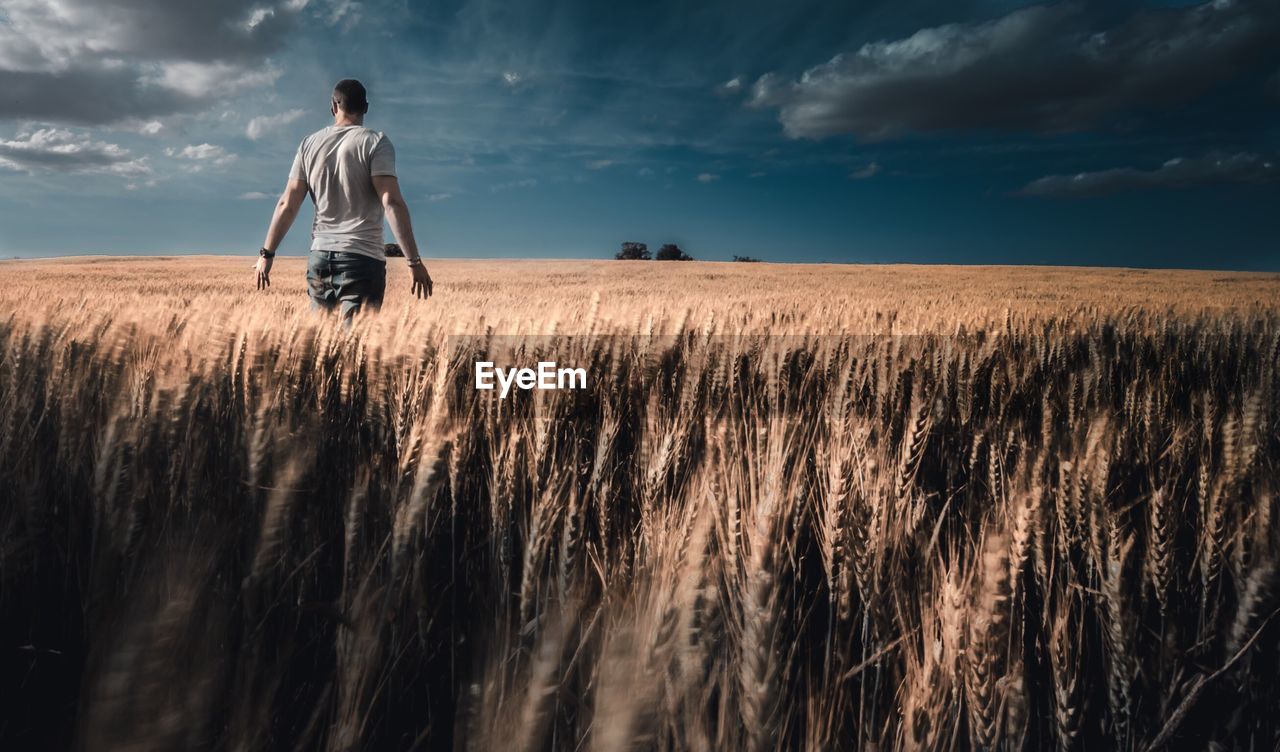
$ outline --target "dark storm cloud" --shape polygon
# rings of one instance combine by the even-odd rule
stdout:
[[[1084,129],[1122,112],[1181,103],[1253,66],[1275,58],[1275,40],[1280,32],[1280,5],[1272,0],[1218,0],[1189,8],[1142,10],[1107,24],[1104,12],[1078,4],[1032,6],[989,22],[946,25],[922,29],[903,39],[870,43],[810,69],[794,82],[772,72],[754,83],[751,104],[777,107],[786,132],[793,137],[817,138],[847,133],[869,140],[892,138],[904,133],[981,128],[1058,132]]]
[[[105,70],[88,68],[55,73],[45,72],[0,71],[0,90],[5,94],[0,100],[0,119],[25,119],[83,124],[105,123],[127,118],[144,118],[167,115],[195,108],[206,100],[168,87],[146,84],[132,69]]]
[[[1146,170],[1128,167],[1066,175],[1052,175],[1040,178],[1023,187],[1018,193],[1025,196],[1076,197],[1104,195],[1126,190],[1178,188],[1207,184],[1239,184],[1260,185],[1276,182],[1280,172],[1274,159],[1251,153],[1238,153],[1230,155],[1211,155],[1199,158],[1178,158],[1169,160],[1156,169]]]
[[[45,120],[91,124],[198,109],[240,87],[249,87],[271,79],[263,73],[264,56],[280,47],[305,0],[267,4],[254,0],[204,0],[192,3],[163,0],[5,0],[0,17],[0,118]]]
[[[255,59],[277,49],[290,26],[294,14],[288,4],[271,5],[255,0],[201,0],[197,2],[175,2],[171,0],[121,0],[113,9],[119,21],[118,44],[122,52],[130,52],[153,59],[172,59],[196,61]],[[78,4],[109,8],[114,4],[93,0],[77,0]]]
[[[262,2],[258,0],[201,0],[197,2],[175,2],[171,0],[7,0],[0,23],[27,37],[28,46],[34,45],[48,61],[63,56],[133,56],[141,59],[211,61],[260,56],[276,48],[297,12],[307,3],[291,2]]]

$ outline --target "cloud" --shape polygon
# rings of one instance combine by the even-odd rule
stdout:
[[[274,80],[276,73],[262,64],[267,55],[279,50],[301,9],[296,2],[275,3],[258,0],[204,0],[198,3],[179,3],[168,0],[6,0],[0,13],[0,89],[6,92],[0,103],[0,118],[99,124],[200,110],[223,96]]]
[[[447,200],[453,197],[455,195],[450,192],[440,192],[428,194],[424,197],[427,201],[433,203]]]
[[[1276,182],[1280,175],[1277,160],[1252,153],[1237,153],[1228,155],[1210,155],[1198,158],[1180,158],[1170,159],[1157,168],[1148,170],[1127,167],[1065,175],[1051,175],[1034,180],[1018,191],[1018,195],[1053,197],[1079,197],[1104,195],[1126,190],[1181,188],[1205,184],[1245,184],[1260,185]]]
[[[273,4],[259,0],[203,0],[199,3],[176,3],[171,0],[8,0],[5,5],[5,28],[0,37],[19,45],[0,58],[0,64],[7,68],[28,68],[36,62],[57,68],[75,60],[90,58],[101,60],[122,59],[211,61],[257,59],[276,50],[291,28],[296,11],[288,4]]]
[[[295,122],[305,114],[302,109],[293,109],[280,114],[254,117],[248,123],[246,129],[246,136],[252,140],[257,140],[278,128]]]
[[[238,159],[235,154],[227,152],[223,147],[207,143],[195,145],[187,145],[180,149],[166,148],[164,152],[167,156],[196,163],[208,163],[219,167],[228,165]],[[201,171],[203,164],[196,164],[186,168],[190,171]]]
[[[333,0],[326,21],[330,26],[340,26],[345,30],[350,30],[361,21],[363,8],[362,3],[351,0]]]
[[[654,175],[653,169],[649,167],[641,167],[637,172],[638,177],[650,177]]]
[[[166,128],[165,123],[159,120],[144,120],[135,118],[123,121],[110,128],[110,130],[127,132],[139,135],[150,136],[157,136],[163,132]]]
[[[609,159],[601,159],[590,161],[586,164],[587,169],[592,170],[599,170],[604,169],[614,164],[614,161]]]
[[[259,191],[251,191],[240,194],[237,198],[241,200],[248,200],[252,201],[263,200],[273,198],[269,195]]]
[[[270,66],[259,66],[252,69],[245,69],[236,64],[224,62],[199,62],[183,61],[161,64],[143,78],[144,84],[160,87],[181,93],[195,100],[213,101],[242,94],[247,89],[269,86],[279,78],[281,70]]]
[[[864,180],[873,177],[881,172],[882,168],[878,163],[873,161],[862,168],[854,171],[849,175],[850,179],[859,180]]]
[[[1156,108],[1187,101],[1265,58],[1280,29],[1280,5],[1259,0],[1218,0],[1193,7],[1139,10],[1119,22],[1107,23],[1094,4],[1054,4],[1022,8],[993,21],[927,27],[903,39],[870,43],[811,68],[793,82],[774,72],[760,77],[752,87],[749,105],[777,108],[786,134],[796,138],[818,138],[847,133],[866,140],[889,139],[906,133],[985,128],[1058,133],[1089,128],[1123,112]]]
[[[164,151],[168,156],[193,160],[214,160],[224,158],[228,155],[223,147],[205,143],[197,145],[188,145],[180,149],[169,148]]]
[[[505,85],[510,87],[514,87],[521,83],[523,77],[519,72],[513,71],[506,71],[502,73],[502,79]]]
[[[697,175],[695,179],[699,182],[706,184],[717,180],[721,177],[716,174],[708,173],[704,172]]]
[[[490,186],[491,192],[497,192],[514,189],[535,187],[538,183],[537,178],[526,178],[502,183]]]
[[[88,125],[120,121],[131,118],[147,118],[198,109],[204,100],[176,90],[148,84],[132,71],[122,69],[106,70],[79,68],[56,73],[0,70],[0,89],[6,93],[0,100],[0,119],[35,120]]]
[[[94,141],[86,134],[55,128],[43,128],[32,132],[18,133],[13,140],[0,140],[0,165],[11,169],[28,172],[42,171],[110,174],[131,177],[149,175],[151,171],[145,157],[136,158],[127,150],[116,144]]]
[[[274,16],[274,9],[258,7],[251,11],[250,16],[244,22],[244,27],[247,31],[251,31],[267,20]]]
[[[744,86],[744,81],[740,75],[718,85],[715,90],[718,95],[725,96],[731,96],[740,93]]]

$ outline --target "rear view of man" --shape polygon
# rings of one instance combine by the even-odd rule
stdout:
[[[339,311],[346,321],[362,310],[379,308],[383,300],[386,280],[386,261],[383,238],[384,215],[411,268],[412,279],[411,293],[423,299],[431,296],[433,283],[421,259],[413,232],[409,213],[396,177],[394,148],[385,135],[362,126],[368,107],[366,89],[358,80],[344,79],[335,86],[330,104],[335,123],[305,138],[298,149],[284,193],[278,202],[255,268],[259,290],[270,286],[269,276],[276,250],[290,228],[306,195],[310,194],[316,208],[307,273],[308,288],[313,307]]]

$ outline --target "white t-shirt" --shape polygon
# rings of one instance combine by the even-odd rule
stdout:
[[[383,232],[384,210],[371,181],[372,176],[395,176],[395,150],[389,139],[382,133],[360,126],[327,127],[308,136],[301,142],[289,178],[306,181],[315,205],[311,250],[354,252],[385,261]]]

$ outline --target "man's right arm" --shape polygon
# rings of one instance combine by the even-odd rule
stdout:
[[[302,204],[308,193],[308,184],[303,180],[291,178],[277,203],[263,246],[269,251],[274,252],[282,241],[296,218]]]
[[[257,278],[257,289],[264,289],[270,286],[269,275],[272,267],[274,254],[296,218],[302,202],[308,193],[308,186],[305,181],[291,177],[277,204],[263,244],[261,254],[254,266]]]

